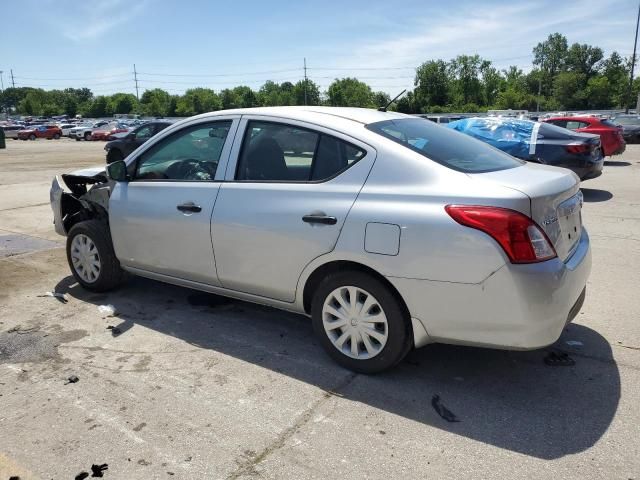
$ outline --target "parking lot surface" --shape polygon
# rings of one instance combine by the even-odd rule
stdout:
[[[548,366],[543,361],[549,350],[511,352],[434,344],[413,352],[394,370],[375,376],[356,375],[333,364],[315,340],[308,318],[134,277],[119,290],[104,295],[87,292],[75,283],[65,260],[64,238],[54,234],[48,192],[53,175],[104,163],[103,142],[42,141],[9,141],[7,150],[0,150],[0,478],[69,479],[100,464],[109,464],[103,477],[116,479],[365,478],[594,478],[640,479],[640,146],[630,145],[625,153],[606,162],[602,177],[584,183],[583,221],[592,239],[593,269],[583,310],[552,348],[568,352],[576,366]],[[460,421],[448,422],[439,415],[433,405],[436,396]],[[116,313],[100,312],[100,305],[113,305]],[[65,294],[66,300],[46,295],[53,291]]]

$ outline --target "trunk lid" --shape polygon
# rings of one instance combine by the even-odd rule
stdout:
[[[544,231],[553,245],[560,259],[564,261],[568,259],[577,247],[582,231],[581,211],[583,199],[580,189],[580,180],[572,171],[562,168],[529,163],[521,167],[486,173],[469,175],[474,179],[500,185],[519,191],[529,197],[531,208],[530,212],[522,212],[529,215]]]

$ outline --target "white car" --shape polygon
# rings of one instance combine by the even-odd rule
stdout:
[[[70,129],[69,134],[69,138],[75,138],[77,142],[83,139],[87,141],[91,140],[91,136],[94,129],[97,129],[103,126],[108,124],[110,122],[104,121],[99,121],[94,123],[85,123]]]
[[[67,256],[72,273],[80,285],[92,291],[106,291],[120,285],[124,271],[166,282],[309,315],[320,343],[333,358],[347,368],[371,374],[399,363],[411,348],[437,342],[511,349],[536,349],[553,343],[581,308],[591,265],[589,237],[581,222],[582,196],[578,177],[567,169],[523,162],[470,137],[425,120],[401,114],[364,109],[319,107],[277,107],[220,111],[192,117],[166,128],[125,158],[103,167],[62,176],[70,191],[65,191],[57,176],[52,185],[51,200],[56,232],[67,236]]]
[[[62,136],[64,136],[69,137],[71,130],[76,127],[76,124],[60,123],[62,124],[58,124],[58,125],[62,132]]]

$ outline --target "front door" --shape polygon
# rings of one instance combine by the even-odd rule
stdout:
[[[289,302],[294,302],[298,279],[305,266],[315,258],[333,250],[347,215],[365,181],[375,158],[375,150],[334,132],[296,122],[280,123],[255,118],[242,120],[239,131],[244,131],[242,139],[237,142],[214,209],[212,224],[212,235],[219,279],[222,285],[226,288]]]
[[[228,158],[233,137],[231,133],[237,126],[238,120],[227,119],[190,124],[157,141],[134,159],[129,161],[129,168],[133,178],[128,182],[118,182],[114,188],[109,203],[109,219],[115,253],[123,265],[170,276],[219,286],[211,241],[210,223],[213,210],[220,187],[220,181],[224,167]]]

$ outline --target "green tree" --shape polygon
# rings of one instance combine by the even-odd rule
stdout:
[[[478,104],[483,104],[482,85],[480,78],[480,73],[484,62],[479,55],[460,55],[449,62],[449,69],[450,73],[453,78],[452,82],[453,102],[456,105],[462,105],[471,103]]]
[[[88,107],[85,114],[91,117],[98,118],[109,116],[110,114],[108,107],[108,98],[104,96],[96,96],[91,102]]]
[[[296,105],[305,105],[305,93],[306,95],[306,105],[320,105],[320,90],[317,84],[308,78],[307,80],[299,80],[294,86],[293,93]],[[306,93],[305,90],[305,85],[306,87]]]
[[[233,89],[233,91],[236,96],[238,100],[238,108],[249,108],[256,107],[260,105],[259,101],[258,96],[250,87],[246,86],[238,86]]]
[[[449,93],[451,85],[451,80],[447,64],[442,60],[431,60],[422,64],[416,69],[416,73],[414,81],[416,101],[422,111],[428,111],[429,107],[438,105],[439,106],[445,105],[449,103]]]
[[[585,96],[582,87],[585,82],[585,75],[581,73],[571,72],[561,72],[555,77],[553,85],[553,97],[560,104],[562,109],[580,109],[585,107]]]
[[[194,88],[186,91],[184,95],[178,99],[176,107],[176,114],[180,116],[189,116],[212,111],[220,110],[222,106],[220,99],[213,90],[206,88]]]
[[[140,105],[144,114],[149,116],[158,117],[164,117],[169,115],[171,97],[168,92],[162,89],[156,88],[157,89],[147,90],[142,94],[140,101]]]
[[[374,106],[372,90],[366,83],[360,81],[355,78],[343,78],[334,80],[329,86],[327,92],[329,104],[333,106],[364,107],[370,107]]]
[[[387,93],[380,91],[373,93],[373,100],[374,106],[379,107],[384,107],[389,104],[389,103],[391,99],[390,97]]]
[[[133,112],[138,106],[138,102],[135,95],[131,94],[123,93],[116,93],[110,97],[108,104],[108,111],[112,114],[128,114]]]
[[[587,104],[588,108],[599,109],[606,109],[611,107],[612,103],[611,86],[609,80],[606,76],[599,75],[590,78],[587,83],[586,92]]]
[[[583,74],[587,80],[588,79],[597,73],[599,63],[601,62],[604,56],[601,48],[583,44],[573,43],[567,52],[566,61],[566,66],[567,70]]]

